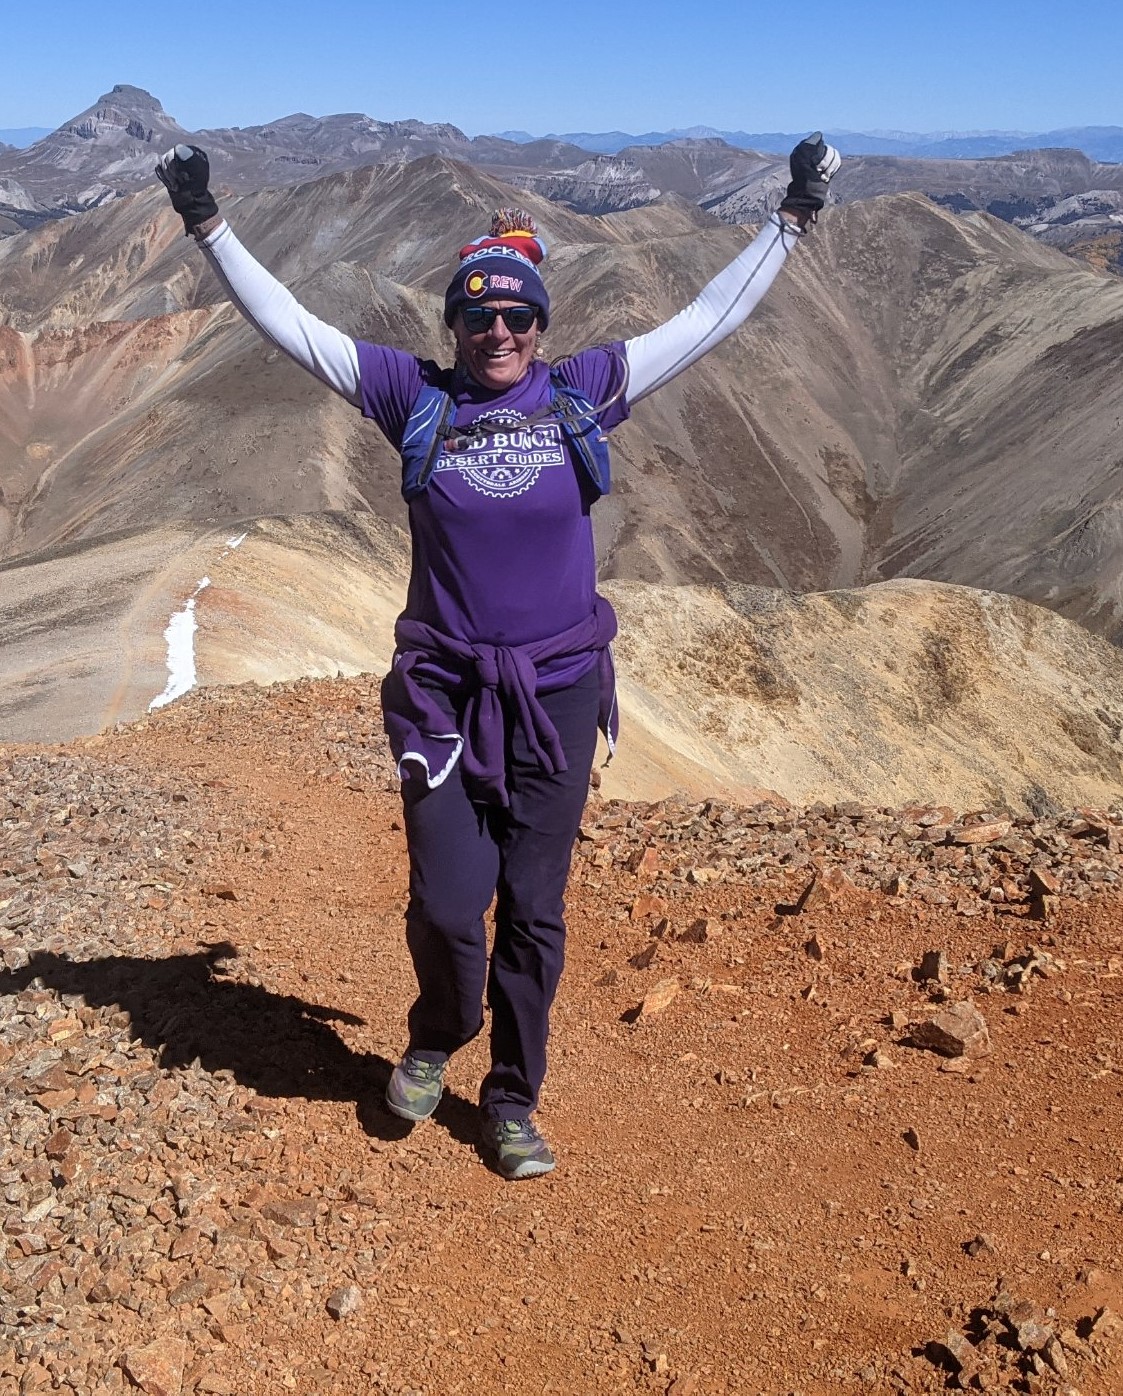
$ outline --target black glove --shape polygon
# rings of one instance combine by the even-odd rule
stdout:
[[[821,132],[815,132],[795,147],[790,156],[790,170],[792,178],[780,207],[809,215],[813,218],[826,204],[829,182],[840,167],[841,159],[837,151],[825,143]]]
[[[218,214],[217,204],[209,190],[209,161],[205,152],[198,147],[179,144],[163,156],[155,168],[156,177],[167,187],[173,207],[183,218],[186,234],[191,236],[197,226]]]

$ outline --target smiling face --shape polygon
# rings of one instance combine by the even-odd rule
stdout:
[[[497,315],[489,329],[477,334],[471,334],[458,313],[452,325],[461,361],[473,379],[482,387],[500,392],[519,382],[528,371],[537,347],[539,332],[537,321],[526,333],[516,334],[511,331],[501,315]],[[527,304],[516,300],[488,300],[486,304],[497,309]]]

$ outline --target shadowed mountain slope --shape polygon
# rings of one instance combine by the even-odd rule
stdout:
[[[1015,593],[1042,602],[1118,640],[1123,634],[1123,458],[1118,435],[1123,412],[1123,287],[1080,272],[983,214],[937,222],[914,219],[895,198],[848,208],[847,227],[831,222],[821,244],[831,272],[865,299],[861,317],[877,341],[885,363],[893,364],[899,473],[881,501],[868,537],[870,574],[923,576]],[[872,266],[898,267],[912,263],[906,286],[892,276],[893,296],[876,296]]]

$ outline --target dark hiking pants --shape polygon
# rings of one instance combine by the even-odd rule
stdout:
[[[420,990],[408,1016],[410,1049],[439,1060],[473,1039],[482,1028],[484,994],[491,1012],[491,1068],[480,1088],[480,1108],[489,1119],[526,1119],[535,1108],[545,1072],[549,1013],[564,964],[564,892],[595,751],[600,693],[595,670],[567,689],[538,698],[558,731],[569,769],[551,776],[541,771],[517,729],[508,740],[507,780],[510,808],[475,805],[464,788],[459,765],[432,791],[417,779],[403,785],[406,836],[410,858],[410,894],[405,932]],[[495,939],[489,967],[484,916],[495,896]]]

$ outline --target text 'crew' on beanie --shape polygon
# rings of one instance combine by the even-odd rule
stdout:
[[[499,209],[493,216],[489,233],[460,249],[460,264],[446,291],[444,320],[450,327],[462,305],[498,299],[518,301],[535,306],[539,313],[539,326],[545,330],[549,319],[549,295],[536,267],[546,255],[546,244],[539,235],[535,221],[523,209]]]

